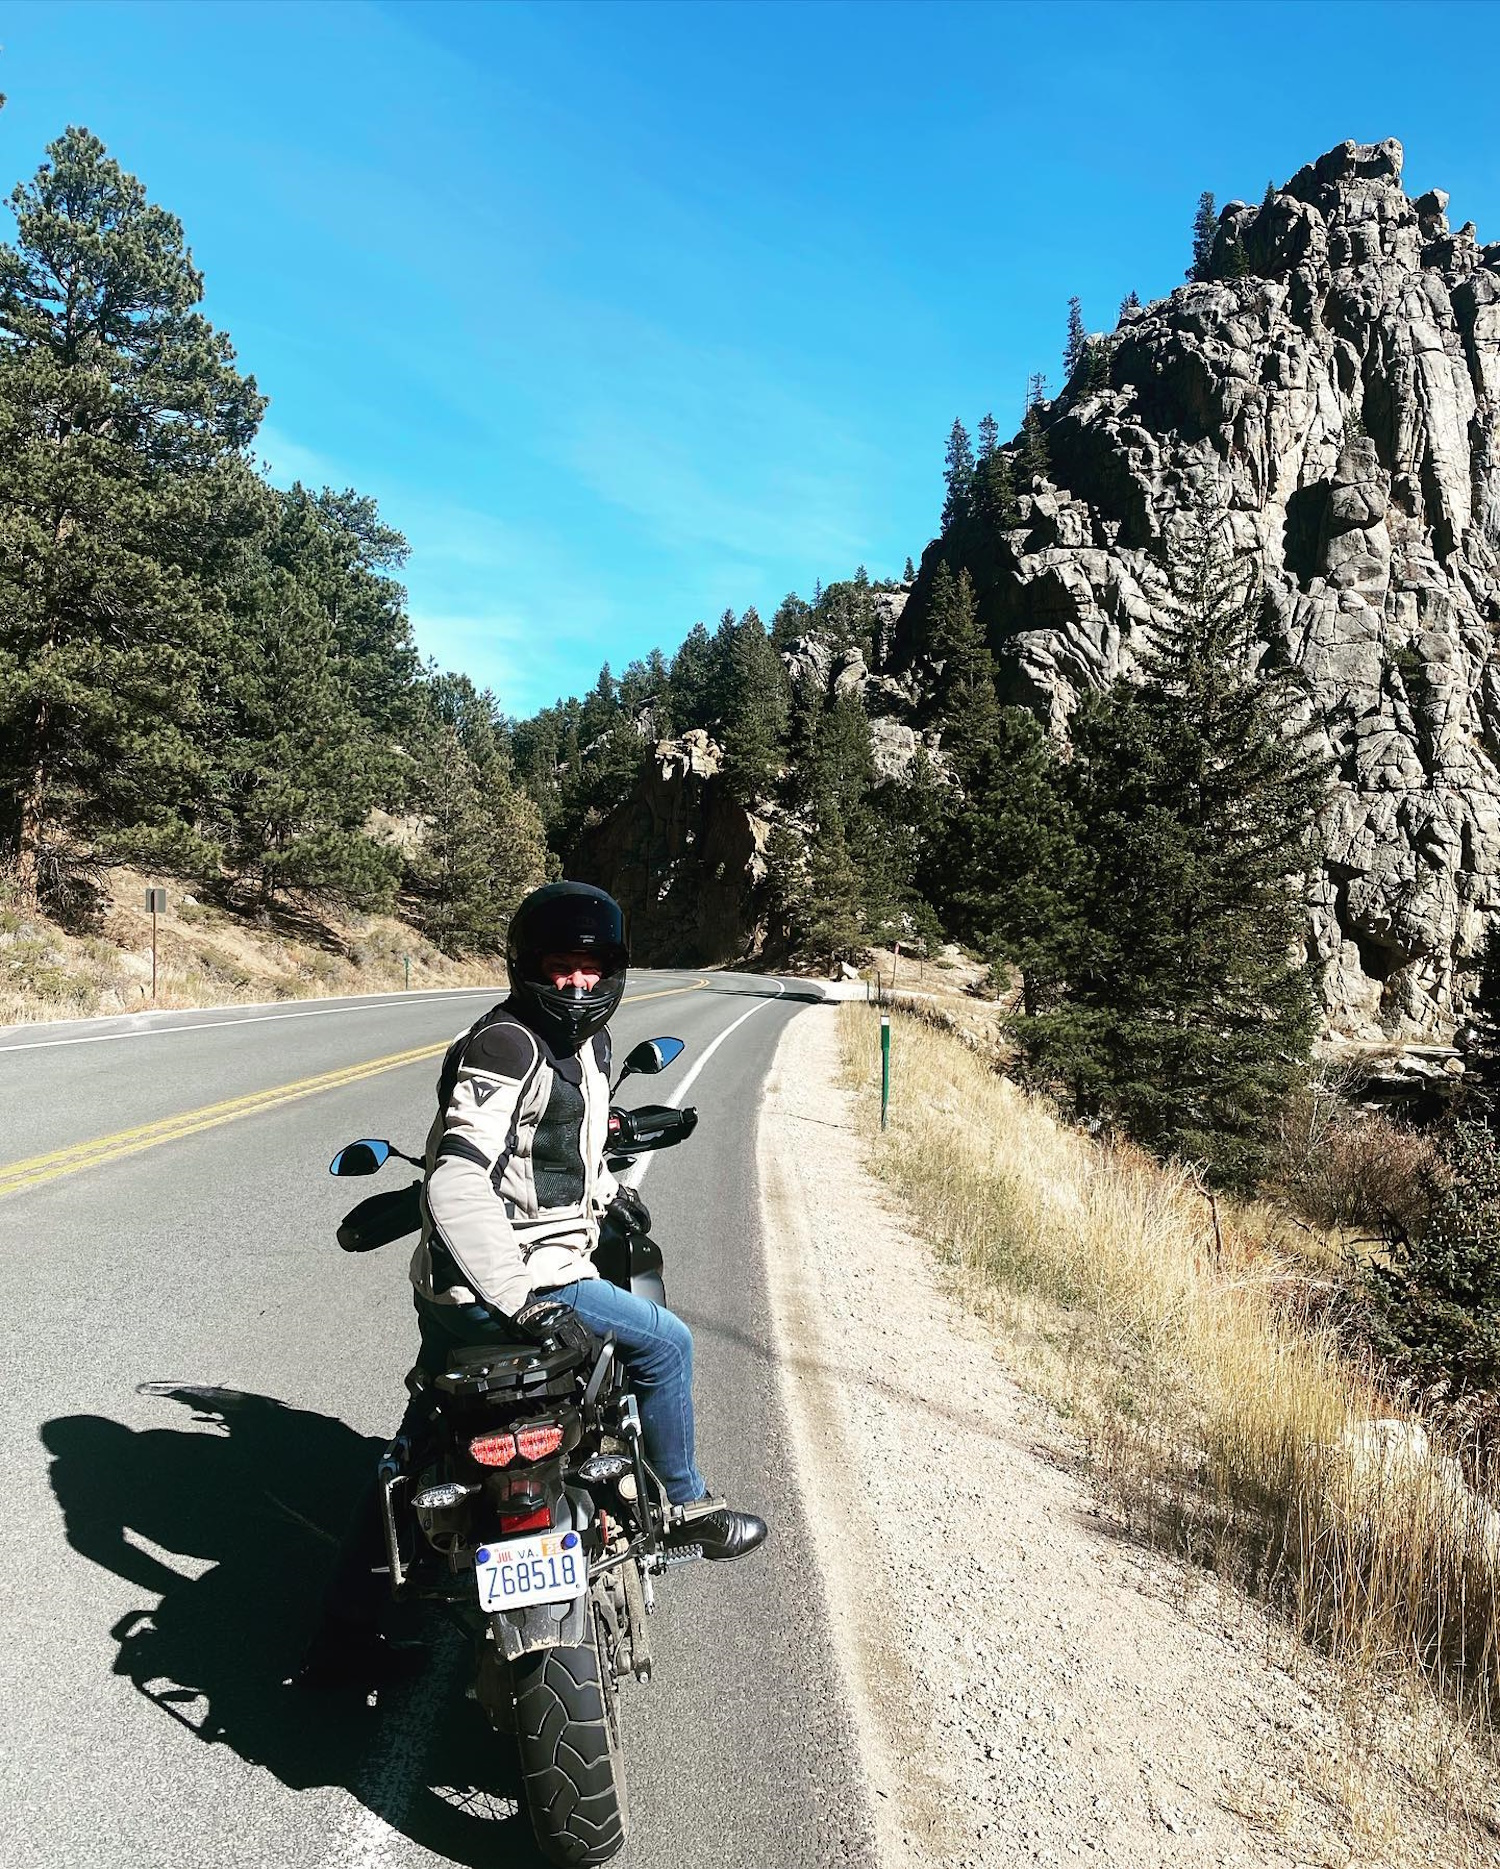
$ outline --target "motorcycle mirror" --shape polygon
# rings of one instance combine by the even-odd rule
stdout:
[[[381,1139],[363,1139],[347,1145],[337,1153],[330,1164],[329,1173],[335,1176],[354,1176],[375,1174],[391,1154],[391,1144]]]
[[[685,1050],[684,1041],[674,1037],[660,1037],[643,1041],[631,1050],[625,1059],[621,1077],[632,1074],[657,1074],[666,1069]]]

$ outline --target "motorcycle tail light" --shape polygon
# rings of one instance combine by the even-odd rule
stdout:
[[[483,1434],[471,1440],[469,1450],[471,1457],[480,1464],[488,1467],[504,1468],[516,1457],[516,1437],[509,1432]]]
[[[561,1446],[563,1439],[563,1428],[557,1424],[538,1424],[533,1426],[516,1429],[514,1436],[516,1450],[522,1459],[530,1461],[538,1460],[556,1452]]]
[[[507,1536],[532,1531],[550,1530],[552,1525],[552,1512],[550,1507],[544,1506],[537,1510],[518,1515],[500,1515],[501,1531]]]

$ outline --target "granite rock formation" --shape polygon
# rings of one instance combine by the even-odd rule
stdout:
[[[1236,546],[1261,564],[1267,589],[1266,654],[1299,665],[1310,681],[1312,725],[1336,757],[1338,778],[1311,924],[1331,1025],[1354,1037],[1447,1038],[1475,981],[1474,954],[1500,902],[1500,244],[1480,246],[1472,224],[1451,232],[1442,191],[1407,198],[1399,143],[1337,147],[1254,206],[1231,202],[1220,217],[1211,278],[1123,317],[1092,388],[1083,369],[1044,413],[1050,476],[1019,501],[1019,524],[999,533],[966,519],[928,549],[911,602],[896,627],[891,675],[922,676],[925,602],[938,561],[968,565],[1010,698],[1033,705],[1061,736],[1081,692],[1128,671],[1151,618],[1159,566],[1198,489],[1207,482],[1226,505]]]
[[[729,964],[758,952],[763,939],[764,889],[770,822],[737,802],[721,780],[722,749],[703,731],[695,729],[678,738],[660,741],[629,798],[599,824],[585,831],[569,858],[568,875],[610,889],[625,909],[633,953],[642,964],[695,966]]]

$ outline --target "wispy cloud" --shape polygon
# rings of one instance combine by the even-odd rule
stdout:
[[[688,341],[640,320],[592,309],[574,312],[553,334],[569,353],[566,371],[577,391],[553,424],[550,444],[560,461],[603,501],[649,528],[655,539],[677,549],[708,548],[754,564],[792,560],[851,565],[867,547],[866,495],[862,490],[877,467],[868,444],[811,392],[794,388],[786,371],[731,347]]]
[[[273,484],[286,487],[299,480],[313,487],[349,484],[348,476],[331,457],[296,440],[270,423],[264,423],[260,429],[255,450]]]

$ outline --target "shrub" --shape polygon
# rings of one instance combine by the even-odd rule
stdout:
[[[1385,1262],[1368,1267],[1365,1278],[1372,1306],[1371,1334],[1374,1345],[1417,1383],[1451,1401],[1469,1403],[1494,1427],[1500,1419],[1500,1150],[1487,1124],[1460,1121],[1442,1138],[1440,1163],[1428,1172],[1430,1212],[1419,1230],[1394,1242]]]
[[[51,1004],[58,1004],[68,1000],[70,984],[64,953],[43,935],[19,935],[6,947],[3,958],[7,985],[25,996]]]
[[[1271,1189],[1283,1195],[1298,1213],[1317,1228],[1352,1232],[1387,1243],[1411,1237],[1425,1222],[1439,1166],[1437,1150],[1431,1139],[1375,1110],[1353,1107],[1347,1100],[1353,1081],[1326,1075],[1304,1083],[1283,1103],[1269,1177]]]

